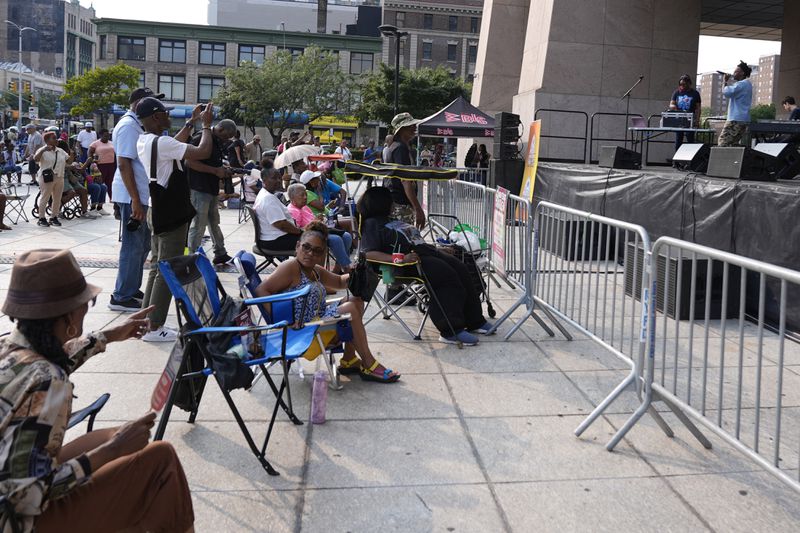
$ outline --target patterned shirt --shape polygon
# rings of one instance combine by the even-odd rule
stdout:
[[[58,460],[71,411],[73,386],[64,370],[33,351],[27,340],[17,329],[10,334],[0,341],[0,493],[9,499],[21,520],[24,532],[33,531],[34,518],[46,508],[47,502],[64,496],[75,487],[87,481],[91,473],[90,463],[85,454],[60,464]],[[72,362],[70,374],[92,356],[105,350],[106,340],[102,333],[93,333],[82,338],[69,341],[64,347]]]

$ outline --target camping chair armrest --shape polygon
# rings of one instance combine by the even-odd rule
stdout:
[[[110,397],[110,393],[104,393],[96,400],[91,404],[77,411],[71,413],[68,422],[67,429],[71,428],[85,420],[87,418],[89,418],[89,423],[87,432],[92,430],[94,420],[97,414],[102,408]]]
[[[241,333],[258,331],[262,331],[285,328],[289,325],[287,321],[281,321],[276,323],[258,326],[231,326],[209,327],[204,327],[188,332],[187,335],[215,333],[224,333],[237,332]]]
[[[245,299],[244,302],[245,305],[254,305],[292,300],[305,295],[310,291],[311,287],[312,286],[308,285],[305,287],[295,291],[280,293],[262,297]]]
[[[419,263],[418,261],[398,263],[379,261],[375,260],[367,259],[367,262],[370,263],[382,266],[397,267],[415,266]]]
[[[304,323],[304,327],[307,326],[316,326],[320,327],[320,328],[337,324],[339,322],[348,320],[352,319],[350,314],[344,314],[339,316],[322,319],[317,320]]]

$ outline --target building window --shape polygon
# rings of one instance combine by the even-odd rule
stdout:
[[[224,86],[225,78],[217,77],[198,77],[198,102],[206,102],[213,99],[216,95],[220,88]]]
[[[99,39],[99,49],[98,53],[99,55],[99,59],[104,59],[106,58],[107,50],[107,36],[105,35],[101,35]]]
[[[117,58],[125,60],[145,61],[146,57],[146,52],[145,39],[143,38],[118,36],[118,49]]]
[[[139,87],[146,87],[145,78],[145,71],[141,70],[139,75],[138,86]]]
[[[470,22],[470,32],[473,33],[478,33],[479,29],[479,18],[475,17],[471,17]]]
[[[454,62],[456,61],[457,53],[457,45],[455,44],[448,44],[447,51],[447,60],[450,62]]]
[[[475,63],[477,59],[477,45],[469,45],[468,50],[468,62],[471,63]]]
[[[239,52],[238,61],[240,65],[244,62],[253,62],[260,66],[262,65],[265,57],[265,46],[243,45],[239,45]]]
[[[423,42],[422,49],[422,59],[425,60],[431,60],[432,58],[432,43],[430,42]]]
[[[290,52],[292,59],[293,60],[294,60],[299,57],[304,53],[304,48],[300,48],[290,47],[286,49]]]
[[[225,66],[225,43],[201,42],[200,47],[199,63],[209,65],[218,65]]]
[[[174,63],[186,63],[186,41],[161,39],[159,42],[159,62]]]
[[[423,28],[426,29],[433,29],[433,15],[431,14],[424,14],[423,19]]]
[[[406,17],[406,13],[401,11],[397,11],[399,12],[396,12],[396,26],[399,28],[405,27]]]
[[[67,33],[67,40],[66,63],[66,76],[68,80],[76,75],[76,70],[75,66],[77,53],[76,49],[77,45],[77,36],[71,33]]]
[[[364,53],[352,52],[350,56],[350,74],[360,74],[373,71],[373,53]]]
[[[406,44],[406,40],[402,39],[401,38],[399,48],[401,60],[405,54]]]
[[[185,101],[185,76],[181,75],[165,74],[159,74],[158,79],[158,92],[165,94],[164,100],[175,101]]]
[[[448,27],[449,31],[453,32],[457,32],[458,30],[458,17],[456,16],[449,16],[448,19]]]
[[[79,54],[78,58],[79,62],[78,69],[78,74],[81,75],[92,69],[93,57],[93,42],[86,39],[80,39],[79,44]]]

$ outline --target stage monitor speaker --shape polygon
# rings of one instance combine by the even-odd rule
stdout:
[[[776,179],[793,179],[800,174],[800,152],[798,152],[798,145],[795,143],[759,143],[755,148],[755,150],[777,158],[779,167],[776,173]]]
[[[743,147],[712,147],[707,172],[707,176],[739,179],[753,181],[775,181],[780,165],[777,158],[762,152]]]
[[[495,113],[495,142],[502,143],[510,143],[515,144],[520,138],[520,127],[521,123],[520,116],[516,114],[505,112]]]
[[[707,169],[711,147],[709,144],[696,143],[686,143],[681,145],[672,158],[673,163],[683,170],[688,170],[694,172],[705,173]]]
[[[508,190],[513,194],[518,194],[521,190],[524,168],[524,162],[522,159],[502,160],[491,159],[489,169],[489,183],[492,188],[501,186]]]
[[[502,143],[494,142],[492,149],[492,159],[501,160],[506,160],[519,159],[519,149],[517,143]]]
[[[630,169],[632,170],[641,168],[641,154],[618,146],[600,146],[599,167],[623,169]]]

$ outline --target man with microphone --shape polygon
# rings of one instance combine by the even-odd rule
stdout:
[[[722,91],[724,97],[729,99],[727,118],[718,140],[718,146],[733,146],[738,144],[745,132],[750,121],[750,110],[752,103],[752,84],[749,78],[752,70],[745,62],[741,61],[732,74],[724,74],[724,79]]]

